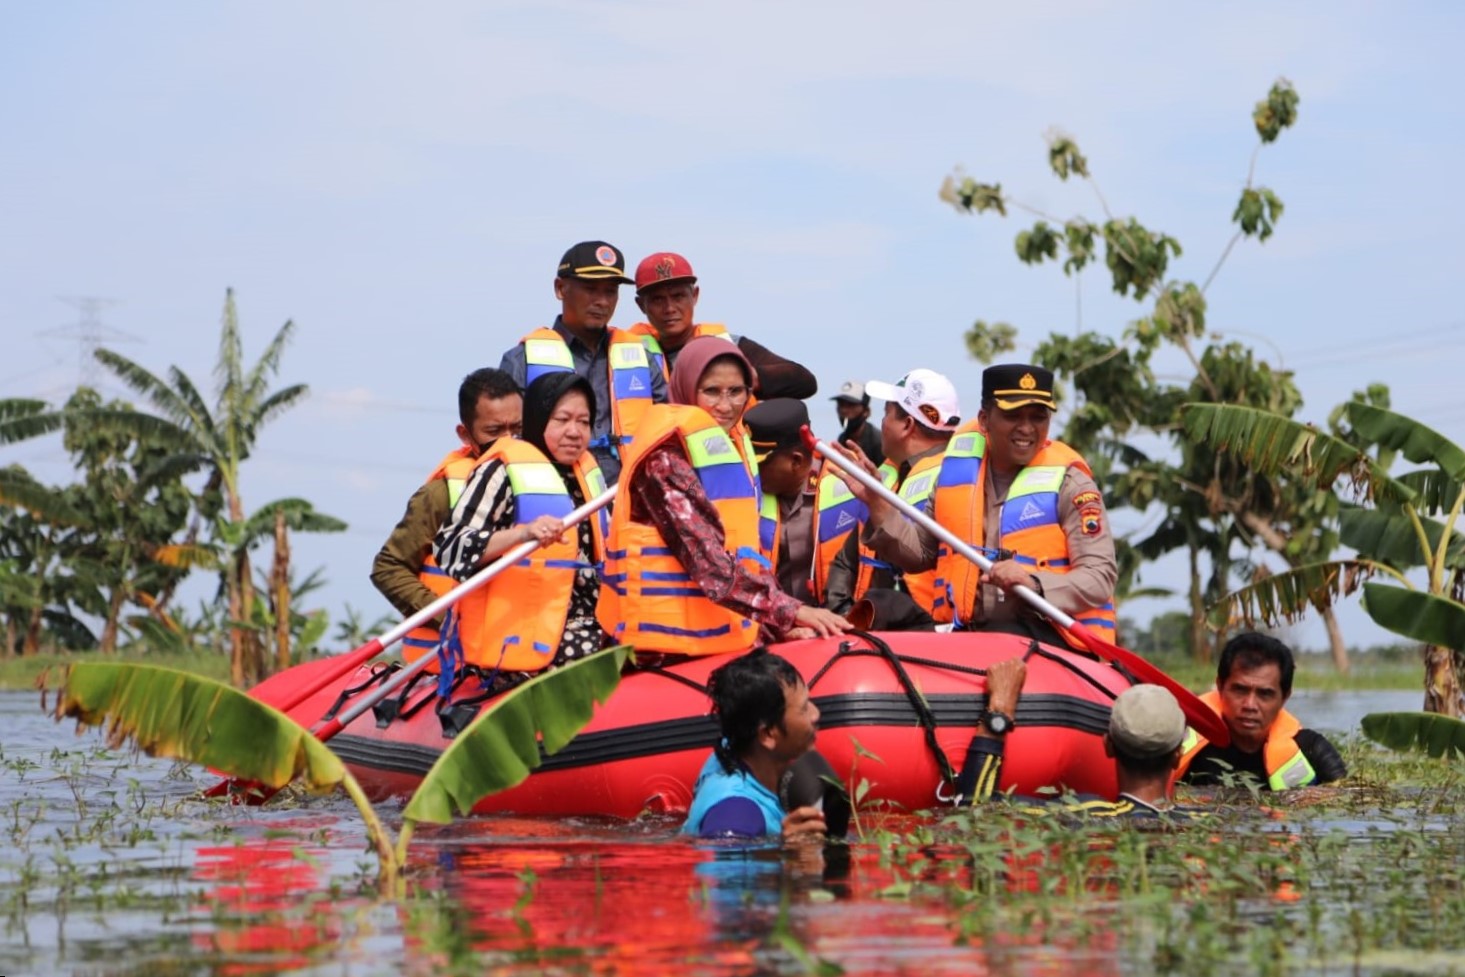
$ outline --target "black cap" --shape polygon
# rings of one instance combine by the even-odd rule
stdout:
[[[556,274],[561,278],[574,278],[584,280],[614,280],[621,284],[634,284],[625,274],[625,258],[620,250],[604,241],[586,241],[574,245],[563,255]]]
[[[760,463],[775,451],[786,448],[800,448],[804,446],[801,429],[809,424],[809,414],[803,401],[787,398],[776,398],[760,402],[745,412],[743,420],[748,429],[756,460]]]
[[[997,408],[1008,410],[1031,404],[1038,404],[1052,410],[1057,406],[1054,397],[1054,376],[1051,370],[1028,364],[1001,364],[988,367],[983,373],[982,401],[984,405],[990,401],[995,401]]]

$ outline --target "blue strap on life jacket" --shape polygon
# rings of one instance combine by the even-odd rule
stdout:
[[[733,555],[736,559],[743,559],[752,560],[764,569],[770,571],[772,570],[772,564],[770,560],[757,550],[750,547],[745,546],[737,548]]]
[[[438,649],[439,665],[438,698],[447,699],[451,696],[457,669],[466,663],[458,625],[458,616],[456,608],[450,608],[445,618]]]

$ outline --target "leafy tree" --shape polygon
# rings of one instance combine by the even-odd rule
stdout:
[[[1103,264],[1115,293],[1146,305],[1148,310],[1117,338],[1093,330],[1051,334],[1036,346],[1034,357],[1070,383],[1075,393],[1060,437],[1088,457],[1112,507],[1128,506],[1160,515],[1159,524],[1141,540],[1120,542],[1121,596],[1133,587],[1142,563],[1180,549],[1189,563],[1190,645],[1201,659],[1211,656],[1206,609],[1229,592],[1232,576],[1262,572],[1247,554],[1264,545],[1292,564],[1328,541],[1326,499],[1294,497],[1275,484],[1205,446],[1178,438],[1179,409],[1184,402],[1243,403],[1290,416],[1302,401],[1290,374],[1261,361],[1243,343],[1223,341],[1208,330],[1206,293],[1235,245],[1246,237],[1263,241],[1273,233],[1284,206],[1274,191],[1254,183],[1259,151],[1297,120],[1298,96],[1288,81],[1279,79],[1252,114],[1258,140],[1245,185],[1231,216],[1237,229],[1203,283],[1169,279],[1170,262],[1183,254],[1178,239],[1111,210],[1075,140],[1061,133],[1050,134],[1048,163],[1059,180],[1082,179],[1094,190],[1103,218],[1056,218],[1012,199],[998,183],[981,183],[958,171],[945,179],[939,196],[963,214],[1008,214],[1009,208],[1030,213],[1037,220],[1014,239],[1016,254],[1024,264],[1060,263],[1065,275],[1077,276],[1092,265]],[[965,336],[969,352],[984,363],[1015,348],[1016,331],[1011,325],[978,320]],[[1178,351],[1194,375],[1184,383],[1161,382],[1154,367],[1158,354]],[[1282,536],[1268,530],[1285,514],[1296,535]],[[1335,659],[1346,664],[1346,650],[1340,634],[1335,639]]]
[[[1342,504],[1339,520],[1340,541],[1360,553],[1358,558],[1307,563],[1239,590],[1229,598],[1238,612],[1272,622],[1296,618],[1309,608],[1334,602],[1362,585],[1365,612],[1381,627],[1423,643],[1425,711],[1458,717],[1465,714],[1461,675],[1465,670],[1465,538],[1454,528],[1465,505],[1465,449],[1418,421],[1377,406],[1361,395],[1342,407],[1348,437],[1332,435],[1284,416],[1239,406],[1207,404],[1186,405],[1183,425],[1187,437],[1227,453],[1264,474],[1292,476],[1307,485],[1330,490],[1340,478],[1352,485],[1355,500]],[[1395,478],[1388,473],[1396,454],[1421,467]],[[1416,587],[1406,574],[1412,570],[1423,570],[1424,587]],[[1380,573],[1394,583],[1364,582]]]

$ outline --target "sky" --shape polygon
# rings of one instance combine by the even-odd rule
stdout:
[[[1270,241],[1238,245],[1208,293],[1210,327],[1296,374],[1311,421],[1371,381],[1389,383],[1395,408],[1465,441],[1465,403],[1454,383],[1465,342],[1457,279],[1465,266],[1465,187],[1455,171],[1465,154],[1465,67],[1456,50],[1465,10],[1454,4],[824,2],[380,2],[118,3],[13,5],[0,46],[0,395],[61,401],[89,374],[112,396],[127,392],[86,362],[84,333],[160,374],[173,364],[204,384],[214,365],[225,288],[235,289],[249,362],[287,319],[297,327],[277,382],[310,384],[311,398],[266,427],[242,478],[246,507],[296,495],[351,524],[347,532],[292,541],[301,573],[321,565],[329,584],[308,605],[388,612],[367,579],[371,561],[415,488],[453,445],[457,382],[556,314],[551,281],[561,253],[579,239],[609,239],[633,261],[657,249],[686,254],[701,278],[699,313],[812,368],[821,384],[810,410],[826,436],[838,430],[828,398],[844,379],[895,379],[916,366],[947,372],[974,413],[983,366],[967,357],[961,336],[976,318],[1018,326],[1021,356],[1052,330],[1118,333],[1145,308],[1112,295],[1104,278],[1020,265],[1011,245],[1022,220],[958,215],[935,196],[953,167],[1001,184],[1016,200],[1061,217],[1101,214],[1094,189],[1048,171],[1044,136],[1057,128],[1078,140],[1110,210],[1168,232],[1185,246],[1169,275],[1203,281],[1223,250],[1256,142],[1250,111],[1280,76],[1301,93],[1299,123],[1257,157],[1256,183],[1274,188],[1287,207]],[[21,463],[52,483],[70,480],[67,457],[56,439],[0,447],[0,464]],[[1389,640],[1353,605],[1341,614],[1350,643]],[[1149,568],[1144,585],[1185,588],[1179,562]],[[1175,604],[1146,599],[1120,611],[1141,621]],[[639,319],[627,288],[613,324]],[[1302,644],[1323,644],[1318,625],[1294,630]]]

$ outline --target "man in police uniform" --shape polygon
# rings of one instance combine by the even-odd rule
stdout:
[[[560,260],[553,290],[562,308],[552,327],[532,332],[503,354],[500,366],[524,389],[544,371],[571,370],[589,380],[596,399],[596,416],[592,419],[591,446],[608,484],[614,483],[620,471],[619,446],[633,435],[640,408],[668,400],[662,371],[651,368],[640,339],[609,325],[618,303],[618,288],[633,281],[625,275],[625,258],[620,250],[603,241],[586,241],[572,246]]]
[[[813,517],[815,502],[814,486],[811,480],[812,456],[800,433],[809,423],[808,410],[802,401],[788,398],[764,400],[748,410],[743,417],[758,463],[760,483],[760,548],[772,562],[781,589],[806,604],[813,604],[810,589],[811,564],[814,557]]]
[[[1065,637],[1011,591],[1025,584],[1106,641],[1115,640],[1113,594],[1118,573],[1113,540],[1101,494],[1086,464],[1067,446],[1048,437],[1054,407],[1052,372],[1028,364],[1003,364],[984,370],[982,405],[977,417],[952,435],[932,502],[927,508],[940,523],[981,549],[994,561],[991,573],[983,574],[957,553],[939,555],[937,538],[885,504],[871,504],[869,542],[878,557],[912,573],[935,568],[948,591],[953,621],[959,629],[1010,631],[1082,647],[1078,640]]]

